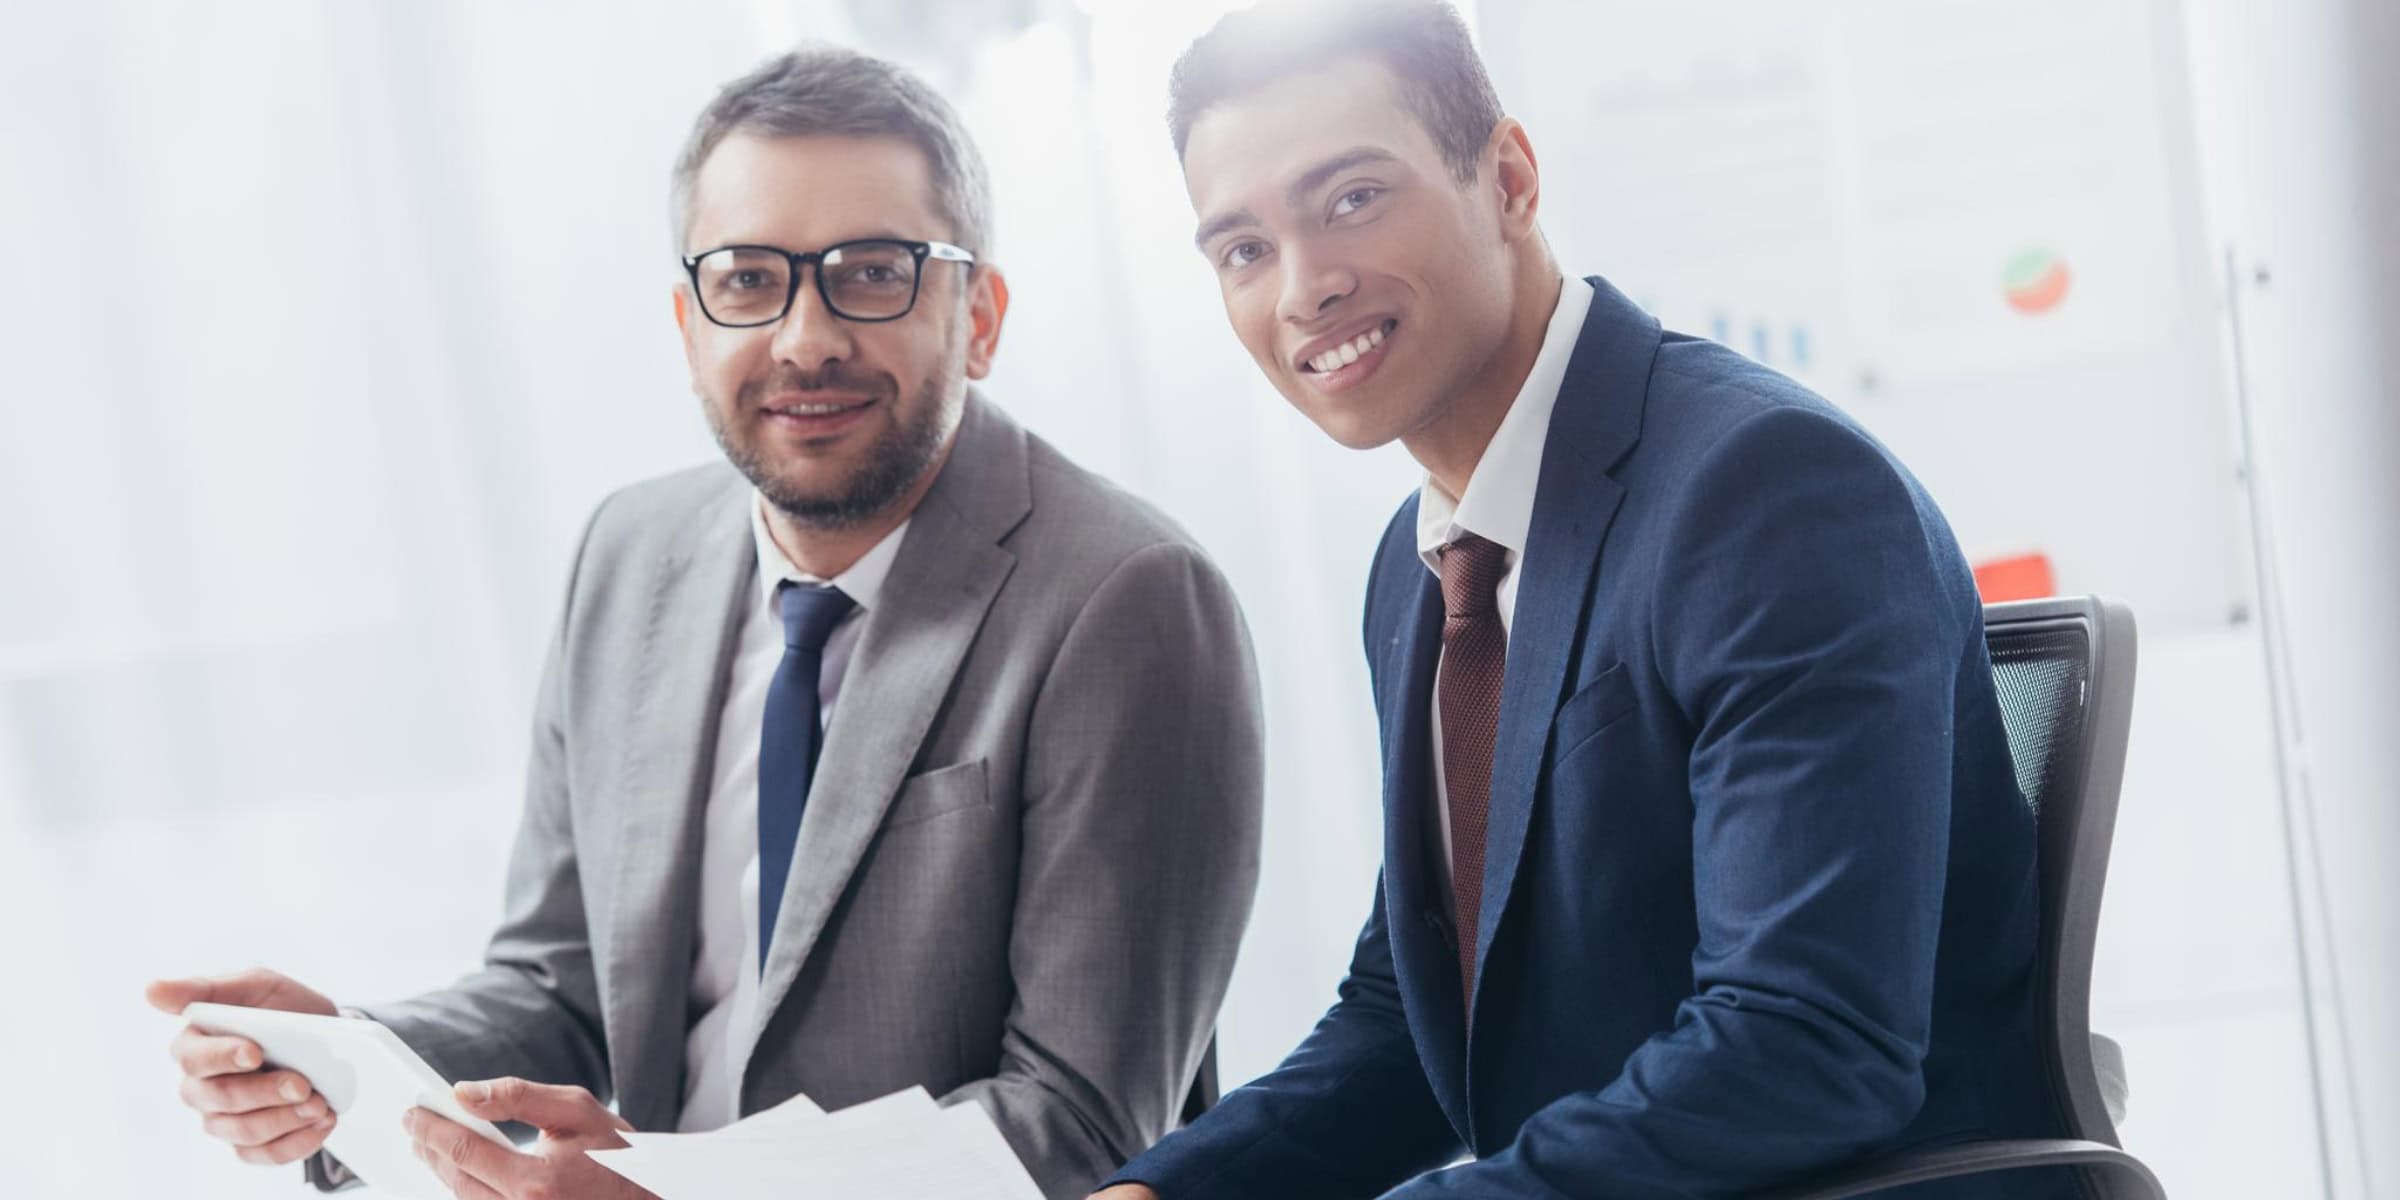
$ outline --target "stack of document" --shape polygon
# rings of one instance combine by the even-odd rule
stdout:
[[[590,1158],[665,1200],[850,1200],[856,1196],[893,1200],[1042,1200],[1041,1194],[979,1103],[942,1108],[921,1088],[914,1088],[829,1115],[803,1095],[717,1131],[688,1134],[626,1132],[623,1149],[590,1151]]]

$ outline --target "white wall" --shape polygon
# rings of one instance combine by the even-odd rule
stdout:
[[[2400,591],[2400,309],[2400,82],[2400,10],[2382,0],[2299,0],[2267,6],[2236,0],[2190,0],[2211,202],[2220,239],[2231,253],[2270,573],[2283,629],[2287,786],[2324,1117],[2323,1155],[2332,1163],[2333,1194],[2344,1198],[2400,1195],[2400,931],[2400,755],[2391,732],[2400,710],[2400,629],[2391,601]]]
[[[231,1164],[176,1105],[162,1046],[173,1025],[138,1003],[150,975],[270,963],[362,1001],[408,992],[468,967],[496,909],[534,671],[579,521],[610,486],[714,454],[687,390],[667,315],[664,171],[686,123],[716,84],[797,35],[862,36],[835,0],[559,7],[457,0],[383,6],[99,0],[0,9],[0,255],[20,279],[0,300],[0,862],[0,1056],[27,1085],[0,1090],[0,1122],[32,1148],[0,1190],[23,1195],[289,1195],[289,1180]],[[1267,1067],[1322,1010],[1363,913],[1378,847],[1374,742],[1354,618],[1369,546],[1414,474],[1402,456],[1338,450],[1275,398],[1225,331],[1158,117],[1164,68],[1211,7],[1082,0],[1031,6],[1042,27],[930,65],[961,100],[993,164],[1016,306],[992,391],[1037,430],[1175,512],[1220,558],[1251,614],[1274,729],[1308,731],[1270,746],[1267,872],[1223,1028],[1228,1077]],[[2400,1187],[2388,1130],[2400,1127],[2400,971],[2390,874],[2400,762],[2376,737],[2400,705],[2400,638],[2384,610],[2395,576],[2394,328],[2392,97],[2368,112],[2371,66],[2392,56],[2392,16],[2371,0],[2193,0],[2202,134],[2218,233],[2275,276],[2242,296],[2252,395],[2284,589],[2317,856],[2301,855],[2302,895],[2318,887],[2347,1015],[2351,1145],[2372,1144],[2372,1196]],[[2126,1134],[2184,1196],[2312,1195],[2318,1151],[2261,648],[2255,627],[2148,641],[2118,863],[2104,924],[2095,1020],[2128,1043],[2136,1096]]]

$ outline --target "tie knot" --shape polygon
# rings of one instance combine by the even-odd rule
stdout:
[[[834,628],[854,606],[853,600],[837,588],[827,585],[806,585],[788,581],[779,585],[777,600],[785,631],[785,643],[788,650],[820,654]]]
[[[1496,587],[1505,569],[1506,548],[1469,532],[1444,546],[1439,557],[1441,585],[1446,616],[1454,618],[1476,616],[1496,611]]]

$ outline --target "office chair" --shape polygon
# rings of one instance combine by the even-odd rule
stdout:
[[[2020,790],[2037,817],[2041,923],[2038,951],[2049,1011],[2049,1083],[2068,1128],[2068,1137],[1957,1143],[1887,1155],[1800,1184],[1763,1192],[1754,1200],[1836,1200],[1944,1178],[2036,1167],[2074,1167],[2079,1192],[2092,1200],[2166,1200],[2153,1172],[2121,1149],[2100,1071],[2104,1064],[2121,1073],[2113,1044],[2100,1040],[2101,1064],[2088,1025],[2090,976],[2098,914],[2116,816],[2134,689],[2136,632],[2130,609],[2095,597],[1993,604],[1985,608],[1986,641]]]

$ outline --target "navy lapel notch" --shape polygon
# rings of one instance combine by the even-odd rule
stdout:
[[[1650,374],[1662,338],[1659,323],[1598,276],[1589,278],[1596,293],[1569,363],[1545,442],[1533,518],[1522,563],[1507,653],[1487,829],[1485,875],[1477,941],[1475,998],[1481,1001],[1486,963],[1521,862],[1552,719],[1563,697],[1567,667],[1582,628],[1601,548],[1625,493],[1611,473],[1638,441]]]

